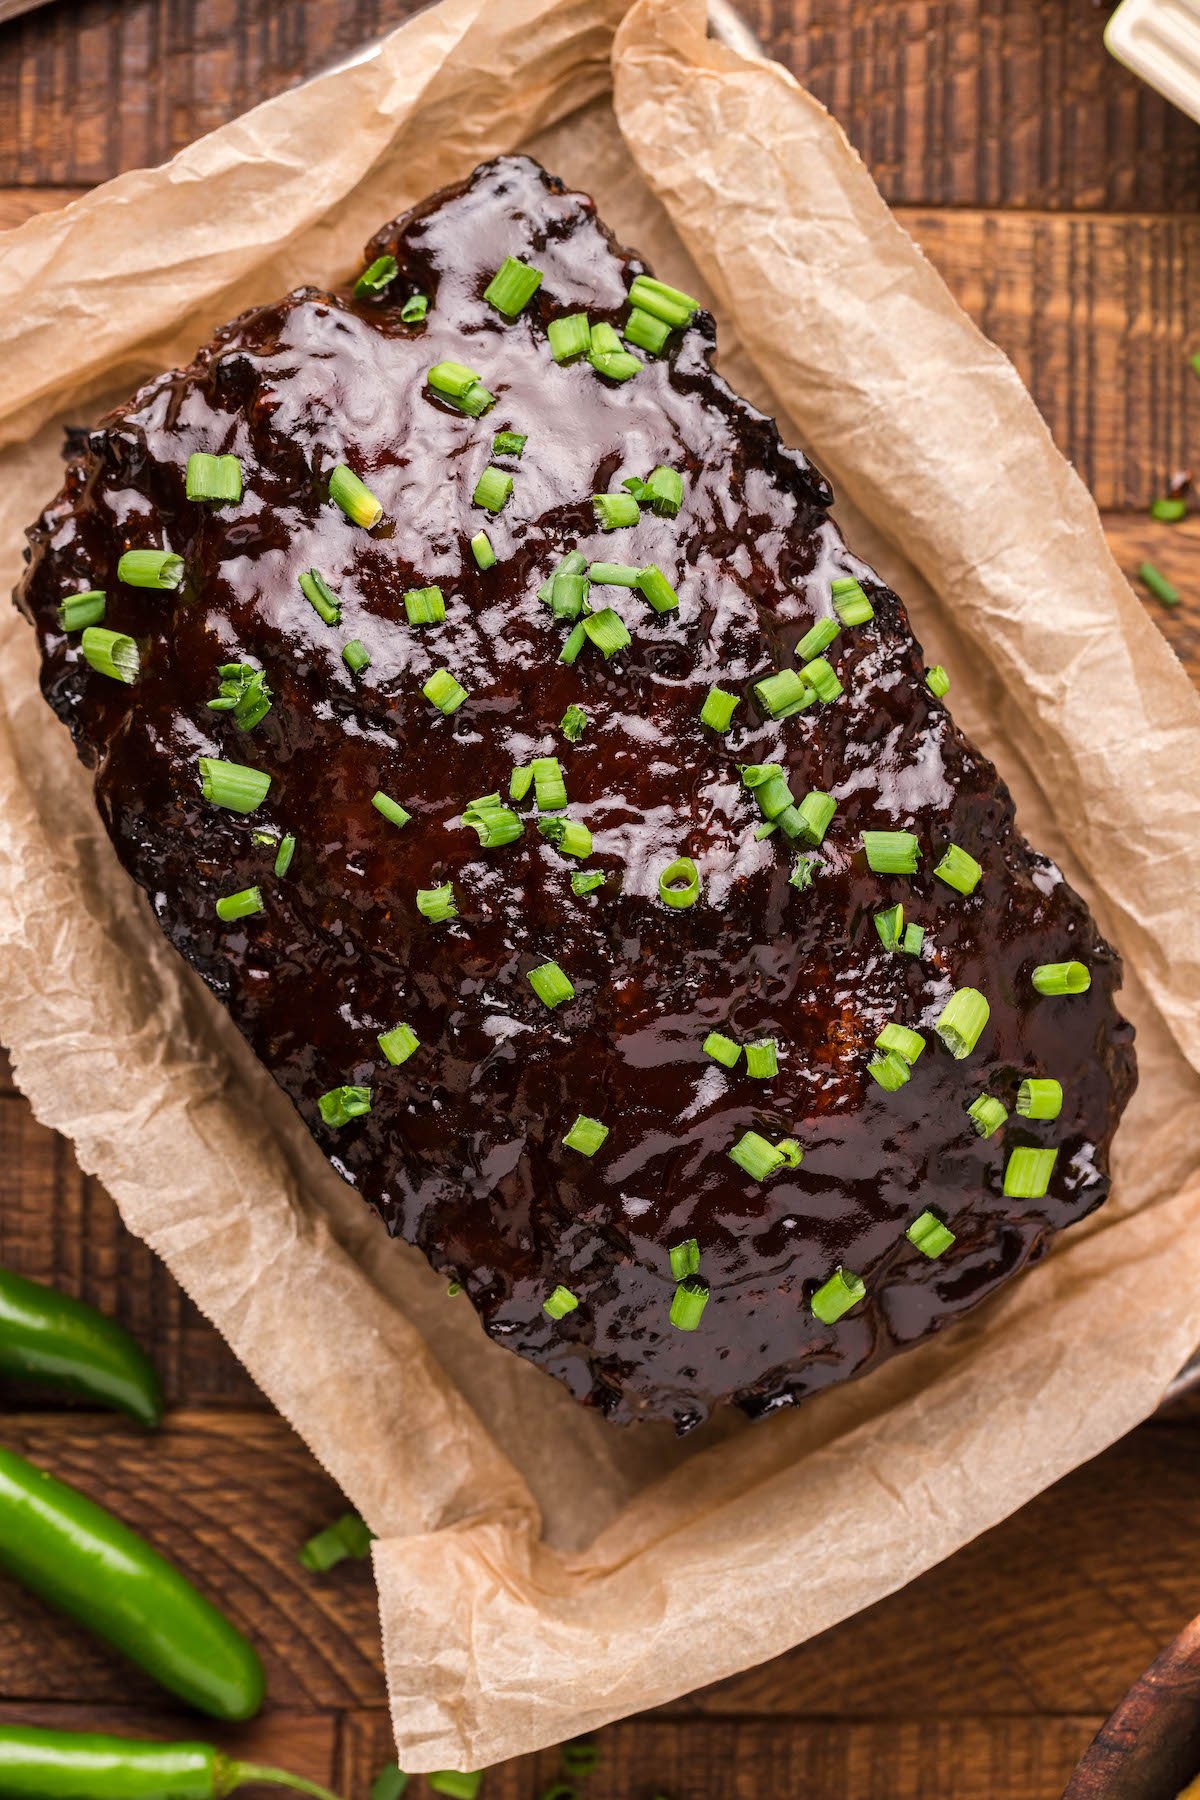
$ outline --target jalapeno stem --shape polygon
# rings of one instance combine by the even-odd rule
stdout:
[[[214,1800],[222,1800],[243,1785],[260,1784],[281,1786],[311,1797],[315,1800],[340,1800],[329,1789],[296,1775],[267,1766],[231,1761],[218,1752],[214,1758]]]

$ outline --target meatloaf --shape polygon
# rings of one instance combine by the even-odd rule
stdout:
[[[841,540],[824,476],[713,371],[713,318],[611,238],[592,204],[524,157],[501,157],[415,208],[372,239],[358,280],[251,309],[68,446],[65,485],[32,528],[18,603],[39,633],[45,697],[72,734],[115,849],[172,942],[219,998],[343,1178],[470,1300],[486,1331],[616,1422],[663,1418],[688,1431],[724,1401],[761,1416],[862,1372],[972,1310],[1106,1198],[1110,1139],[1136,1079],[1131,1029],[1114,1007],[1121,963],[1057,868],[1018,834],[1009,791],[953,722],[944,669],[927,667],[900,600]]]

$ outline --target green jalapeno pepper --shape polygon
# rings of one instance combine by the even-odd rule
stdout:
[[[93,1401],[122,1410],[146,1427],[157,1427],[162,1415],[163,1397],[157,1374],[143,1351],[123,1328],[84,1302],[0,1268],[0,1373],[34,1378]]]
[[[266,1688],[262,1665],[250,1642],[170,1563],[137,1534],[102,1507],[10,1450],[0,1448],[0,1565],[28,1587],[119,1650],[171,1692],[206,1713],[225,1720],[243,1720],[258,1712]]]
[[[0,1794],[12,1800],[221,1800],[242,1785],[253,1782],[279,1785],[318,1800],[338,1800],[328,1789],[281,1770],[233,1761],[204,1743],[165,1743],[19,1726],[0,1726]]]

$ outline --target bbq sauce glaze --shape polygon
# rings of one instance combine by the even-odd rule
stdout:
[[[154,379],[71,452],[65,488],[36,524],[18,602],[39,631],[47,699],[72,732],[115,846],[172,941],[227,1007],[332,1161],[387,1223],[466,1289],[490,1336],[537,1363],[614,1421],[665,1417],[687,1431],[726,1399],[758,1416],[859,1373],[972,1308],[1106,1197],[1108,1143],[1136,1080],[1131,1029],[1114,1008],[1121,964],[1055,866],[1017,835],[1010,794],[932,694],[901,602],[841,542],[825,478],[710,370],[715,328],[703,312],[624,385],[551,359],[545,325],[574,310],[621,325],[638,259],[612,242],[586,196],[566,192],[527,158],[503,158],[384,228],[365,256],[394,255],[399,275],[377,299],[305,289],[235,320],[187,368]],[[634,590],[593,588],[628,624],[633,643],[608,662],[589,644],[572,667],[556,660],[567,630],[535,594],[564,552],[577,547],[591,559],[661,567],[681,596],[678,612],[656,615]],[[538,754],[560,757],[574,817],[595,834],[586,864],[559,855],[528,816],[519,842],[484,851],[460,812]],[[860,579],[876,612],[827,650],[846,692],[780,724],[759,716],[750,685],[786,666],[842,574]],[[737,764],[782,759],[796,799],[817,788],[838,800],[807,891],[788,885],[796,847],[753,835],[760,818]],[[94,674],[56,620],[64,593],[106,589],[107,625],[139,640],[143,673],[132,689]],[[685,473],[681,514],[606,533],[589,498],[661,463]],[[246,819],[203,802],[196,770],[203,754],[269,771],[268,800]],[[249,734],[208,708],[223,662],[263,667],[275,703]],[[696,1237],[712,1295],[697,1331],[671,1328],[670,1246]],[[929,1042],[906,1087],[887,1094],[866,1074],[878,1030],[890,1019],[922,1031]],[[192,450],[237,454],[245,472],[242,502],[218,507],[185,500],[184,469]],[[992,1011],[975,1053],[956,1062],[930,1029],[953,990],[982,990]],[[483,419],[466,418],[430,394],[424,374],[444,357],[468,364],[498,400]],[[718,1066],[701,1049],[709,1030],[779,1042],[779,1075],[764,1082]],[[509,501],[496,518],[471,503],[498,430],[527,433]],[[754,1183],[726,1154],[746,1129],[801,1142],[803,1165]],[[187,565],[177,593],[127,588],[115,568],[128,547],[170,547]],[[866,829],[912,829],[924,853],[913,878],[872,874],[858,842]],[[1006,1155],[1025,1143],[1060,1149],[1045,1200],[1003,1198]],[[481,298],[506,254],[545,272],[535,299],[510,323]],[[367,533],[328,500],[329,472],[348,462],[384,504],[384,522]],[[808,1298],[841,1264],[865,1278],[868,1298],[831,1327],[811,1316]],[[1016,1118],[1015,1091],[1024,1075],[1055,1075],[1065,1089],[1061,1117],[1045,1124]],[[884,950],[872,915],[899,900],[927,933],[919,957]],[[321,1123],[317,1097],[342,1083],[370,1086],[372,1111],[335,1132]],[[1036,964],[1073,959],[1092,970],[1086,995],[1041,998],[1029,980]],[[698,863],[703,896],[689,911],[661,903],[657,873],[679,854]],[[951,841],[979,860],[984,878],[966,898],[931,873]],[[931,1262],[903,1234],[929,1208],[956,1233],[952,1249]],[[574,1000],[548,1011],[526,977],[552,958],[575,984]],[[434,584],[446,594],[444,624],[408,626],[403,591]],[[313,567],[341,599],[341,624],[323,624],[296,584]],[[443,666],[469,690],[465,705],[443,718],[420,689]],[[1009,1107],[1009,1124],[981,1142],[964,1108],[985,1090]],[[726,737],[698,722],[712,683],[743,696]],[[415,893],[450,880],[459,916],[432,926],[416,911]],[[375,1036],[406,1021],[422,1046],[402,1067],[387,1066]],[[258,883],[265,913],[222,926],[215,900]],[[579,1112],[610,1127],[592,1160],[561,1144]],[[380,789],[414,815],[399,831],[369,804]],[[285,877],[256,833],[297,838]],[[605,872],[604,887],[577,898],[569,877],[580,866]],[[542,1302],[561,1283],[581,1304],[556,1322]],[[468,542],[486,528],[499,560],[480,572]],[[580,743],[558,730],[571,702],[589,715]],[[406,325],[400,307],[416,291],[430,297],[427,319]],[[371,654],[357,677],[340,656],[352,637]]]

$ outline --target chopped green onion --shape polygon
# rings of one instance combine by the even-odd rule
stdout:
[[[104,620],[106,605],[106,593],[102,590],[91,590],[64,597],[59,603],[57,616],[60,629],[66,632],[80,631],[86,627],[100,624]]]
[[[550,608],[554,616],[559,619],[578,620],[584,612],[588,596],[589,582],[586,574],[574,566],[576,558],[582,564],[583,559],[580,553],[573,553],[570,557],[564,558],[547,584]]]
[[[905,929],[902,948],[905,953],[915,955],[920,955],[923,945],[925,934],[925,928],[915,923],[909,923]]]
[[[632,306],[647,312],[674,328],[686,326],[699,306],[700,302],[681,291],[646,275],[638,275],[629,289],[629,300]]]
[[[632,566],[601,562],[593,562],[587,566],[586,573],[588,582],[594,585],[606,585],[633,588],[637,586],[639,571]]]
[[[361,640],[352,639],[342,648],[342,657],[352,673],[359,674],[370,665],[371,658]]]
[[[473,493],[473,503],[495,514],[500,512],[513,490],[513,477],[493,465],[488,465],[480,474]]]
[[[200,756],[198,763],[203,798],[212,804],[247,815],[266,799],[273,778],[268,774],[234,762]]]
[[[820,657],[839,635],[840,627],[837,619],[825,617],[818,620],[798,642],[795,649],[795,657],[802,663],[807,663],[812,659]]]
[[[426,1776],[426,1783],[431,1792],[447,1796],[452,1800],[475,1800],[483,1780],[482,1772],[438,1771]],[[568,1290],[556,1290],[564,1293]]]
[[[574,997],[575,989],[570,980],[556,962],[549,961],[529,972],[528,979],[535,993],[547,1008],[553,1009]]]
[[[431,889],[417,889],[415,903],[420,914],[431,923],[442,923],[458,916],[458,912],[451,882],[447,881]]]
[[[1008,1111],[997,1098],[985,1092],[977,1097],[966,1109],[978,1135],[984,1138],[989,1137],[1005,1123],[1008,1117]]]
[[[638,572],[636,584],[638,589],[654,611],[661,614],[678,609],[678,594],[657,565],[650,565]]]
[[[902,904],[897,903],[874,916],[874,925],[884,948],[889,951],[896,951],[900,948],[904,922],[904,909]]]
[[[617,613],[610,608],[605,608],[585,617],[581,622],[582,629],[587,638],[602,652],[606,660],[631,643],[631,637],[623,621]],[[564,654],[560,660],[567,660]]]
[[[668,466],[658,465],[648,476],[638,497],[641,504],[646,506],[657,515],[672,518],[677,517],[683,501],[683,479],[681,473]]]
[[[1150,516],[1158,522],[1178,523],[1187,516],[1187,501],[1181,497],[1160,497],[1153,501],[1150,508]]]
[[[494,404],[494,397],[482,384],[477,374],[465,365],[446,359],[427,370],[426,380],[429,387],[437,396],[472,418],[480,416]]]
[[[888,1022],[882,1028],[875,1041],[876,1046],[886,1051],[893,1051],[901,1055],[910,1066],[915,1064],[925,1047],[925,1040],[919,1032],[893,1022]]]
[[[435,586],[405,591],[403,598],[407,621],[411,627],[443,622],[445,618],[445,606],[443,593],[439,586]]]
[[[949,691],[950,680],[946,669],[940,665],[934,665],[928,669],[925,678],[926,686],[936,697],[941,698]]]
[[[597,519],[603,530],[610,531],[636,525],[641,517],[638,502],[628,493],[604,493],[592,495],[592,503]]]
[[[772,1037],[747,1043],[745,1049],[748,1076],[757,1079],[770,1079],[779,1073],[777,1042]]]
[[[449,717],[468,697],[467,691],[448,669],[443,668],[434,672],[422,687],[422,693],[439,711]]]
[[[565,640],[558,659],[560,663],[571,665],[575,662],[587,639],[587,634],[582,622],[575,625]]]
[[[494,566],[497,560],[496,555],[486,531],[480,531],[471,537],[470,546],[475,562],[482,571]]]
[[[482,848],[501,847],[517,840],[522,835],[523,825],[518,814],[502,804],[498,792],[469,802],[462,815],[463,824],[476,830]]]
[[[810,856],[797,856],[787,884],[799,891],[806,891],[811,887],[816,870],[824,866],[820,859]]]
[[[413,1029],[407,1024],[402,1024],[378,1035],[377,1042],[387,1062],[393,1066],[400,1066],[408,1060],[419,1046],[420,1041]]]
[[[383,254],[366,267],[356,280],[354,288],[354,297],[360,299],[382,292],[398,274],[398,262],[392,254]]]
[[[341,621],[340,601],[314,568],[299,575],[298,581],[301,591],[325,623],[335,625]]]
[[[736,1042],[720,1032],[714,1030],[707,1035],[703,1045],[703,1052],[726,1068],[734,1068],[741,1055],[741,1048]]]
[[[914,874],[921,854],[917,836],[903,831],[868,831],[861,834],[861,840],[869,867],[873,872],[887,874]]]
[[[371,1090],[366,1086],[346,1085],[328,1091],[320,1096],[317,1103],[323,1123],[332,1128],[340,1128],[355,1118],[369,1113],[371,1109]]]
[[[258,886],[253,886],[217,900],[215,909],[219,919],[228,923],[250,916],[261,913],[265,910],[261,891]]]
[[[858,581],[852,577],[835,579],[831,585],[831,597],[834,608],[843,625],[852,626],[868,622],[874,618],[873,606]]]
[[[509,789],[509,798],[518,802],[525,799],[533,785],[534,770],[532,764],[515,766],[510,776]]]
[[[500,431],[493,436],[492,455],[511,455],[520,457],[527,442],[527,435],[510,431]]]
[[[243,481],[240,459],[234,455],[215,455],[193,451],[189,456],[185,476],[185,492],[187,500],[197,502],[236,503],[242,499]]]
[[[601,322],[591,327],[588,359],[595,371],[618,381],[625,381],[639,373],[643,366],[641,360],[622,348],[620,339],[611,325]]]
[[[249,731],[269,712],[272,702],[272,692],[262,671],[245,664],[228,664],[219,666],[218,673],[220,678],[217,697],[207,703],[208,709],[232,713],[237,728]]]
[[[92,670],[128,685],[137,682],[140,670],[140,654],[135,640],[129,636],[100,626],[90,625],[83,629],[80,641],[80,650]]]
[[[1061,1112],[1063,1101],[1063,1092],[1060,1082],[1051,1078],[1028,1078],[1021,1081],[1016,1102],[1016,1110],[1021,1117],[1039,1120],[1051,1120],[1057,1118]]]
[[[690,857],[682,856],[675,859],[660,872],[657,885],[660,898],[671,908],[679,909],[692,907],[700,897],[700,881],[697,866]]]
[[[1139,566],[1137,572],[1139,579],[1152,595],[1164,605],[1172,608],[1180,603],[1181,597],[1179,592],[1157,567],[1148,561],[1143,561]]]
[[[600,1121],[584,1115],[579,1115],[563,1138],[563,1144],[589,1158],[595,1155],[609,1134],[609,1128]]]
[[[402,1800],[410,1778],[394,1761],[385,1764],[373,1781],[369,1793],[369,1800]],[[451,1292],[461,1291],[456,1284],[452,1284]]]
[[[590,326],[585,313],[579,313],[552,320],[547,327],[547,336],[553,358],[556,362],[563,363],[589,352],[591,343]]]
[[[574,743],[579,741],[586,730],[588,719],[586,711],[573,702],[567,708],[560,723],[559,729],[568,741]]]
[[[562,855],[583,858],[592,854],[593,842],[592,834],[587,825],[577,821],[554,819],[541,819],[538,824],[539,831]]]
[[[543,277],[541,271],[511,256],[507,255],[484,292],[484,300],[509,319],[515,318],[522,311],[541,283]]]
[[[700,1276],[692,1274],[678,1282],[671,1304],[669,1316],[671,1325],[677,1329],[688,1331],[695,1330],[699,1325],[709,1299],[709,1285]]]
[[[753,1179],[761,1181],[787,1162],[788,1158],[782,1151],[759,1133],[749,1130],[728,1151],[729,1158]]]
[[[753,692],[762,710],[773,719],[785,719],[805,709],[816,701],[816,693],[799,672],[793,669],[785,669],[754,684]]]
[[[118,579],[131,586],[163,590],[173,590],[179,587],[183,578],[184,566],[182,557],[166,549],[127,550],[120,557],[117,568]]]
[[[376,497],[350,468],[344,464],[334,466],[329,479],[329,497],[343,512],[352,523],[367,529],[373,528],[383,518],[383,506]]]
[[[561,1285],[555,1287],[550,1296],[544,1304],[543,1309],[552,1319],[559,1320],[579,1306],[579,1299],[567,1288]]]
[[[806,843],[813,846],[821,844],[836,811],[836,802],[831,796],[818,790],[811,790],[801,801],[797,809],[802,825],[793,835],[800,837]]]
[[[566,807],[568,798],[560,763],[555,756],[534,758],[531,764],[535,794],[535,803],[540,811],[558,811]]]
[[[374,1536],[363,1520],[355,1513],[347,1512],[308,1540],[298,1552],[298,1562],[309,1572],[322,1573],[349,1558],[361,1560],[368,1555]]]
[[[934,875],[963,895],[971,895],[982,876],[982,868],[975,859],[958,845],[951,843],[934,869]]]
[[[641,308],[635,307],[630,313],[622,333],[627,341],[653,354],[660,354],[672,329],[668,322],[655,317]]]
[[[786,1138],[778,1141],[776,1148],[782,1157],[786,1166],[793,1170],[799,1167],[803,1160],[803,1151],[797,1141],[792,1138]]]
[[[840,1266],[831,1277],[815,1291],[809,1302],[812,1313],[822,1323],[832,1325],[854,1306],[864,1299],[866,1291],[864,1280]]]
[[[575,871],[571,877],[571,885],[573,893],[578,897],[582,897],[604,885],[606,877],[599,871]]]
[[[426,318],[430,304],[428,296],[420,292],[416,292],[409,296],[404,302],[400,309],[400,318],[407,323],[421,322]]]
[[[286,875],[291,865],[294,855],[297,841],[294,835],[284,835],[279,843],[274,863],[274,873],[276,877],[281,878]]]
[[[1040,965],[1033,970],[1032,983],[1037,992],[1046,996],[1077,995],[1087,991],[1091,984],[1091,976],[1088,967],[1077,960],[1054,964]]]
[[[371,804],[382,816],[400,829],[409,822],[412,815],[397,802],[381,791],[377,791],[372,797]]]
[[[956,1236],[931,1211],[925,1210],[906,1229],[905,1236],[921,1254],[930,1259],[937,1259],[954,1244]]]
[[[907,1059],[894,1050],[886,1050],[882,1056],[874,1059],[868,1064],[867,1072],[886,1092],[896,1092],[909,1081],[911,1074],[911,1067]]]
[[[699,714],[701,722],[720,734],[724,734],[728,730],[735,710],[740,703],[740,697],[732,695],[718,686],[713,686],[709,690]]]
[[[844,692],[843,686],[835,671],[825,658],[819,657],[805,664],[800,672],[802,677],[815,692],[822,703],[830,703]]]
[[[698,1272],[700,1267],[701,1255],[698,1241],[693,1237],[671,1247],[668,1253],[672,1276],[678,1281],[683,1281],[687,1277]]]
[[[975,988],[965,987],[954,991],[933,1028],[945,1046],[956,1059],[962,1059],[972,1053],[990,1016],[990,1005],[984,996]]]
[[[1040,1199],[1046,1196],[1058,1153],[1057,1149],[1049,1149],[1021,1147],[1011,1151],[1005,1169],[1002,1193],[1007,1197],[1030,1199]]]

